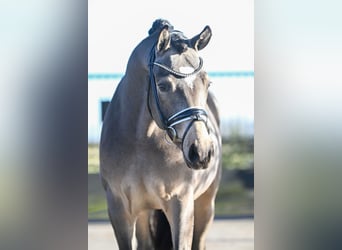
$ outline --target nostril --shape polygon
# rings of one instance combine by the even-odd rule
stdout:
[[[192,144],[190,147],[188,157],[189,155],[189,158],[190,162],[195,163],[199,161],[199,155],[197,147],[196,148],[195,144]]]
[[[207,158],[207,162],[206,160],[207,164],[209,162],[211,158],[212,150],[209,150]]]

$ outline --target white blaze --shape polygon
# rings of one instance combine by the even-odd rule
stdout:
[[[194,75],[189,76],[185,78],[184,79],[188,86],[192,89],[193,89],[193,81],[194,81],[196,77],[195,73]],[[194,72],[194,68],[190,67],[181,67],[180,66],[179,71],[182,73],[186,74]]]

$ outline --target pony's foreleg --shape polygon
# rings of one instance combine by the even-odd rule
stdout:
[[[149,250],[153,249],[152,240],[150,230],[149,220],[151,211],[146,210],[148,211],[141,212],[138,217],[136,224],[136,229],[137,245],[138,243],[137,249],[140,250]]]
[[[190,250],[191,248],[193,235],[194,215],[194,208],[193,195],[189,194],[181,197],[172,197],[167,203],[164,209],[164,212],[166,215],[170,225],[172,237],[172,242],[175,250]]]
[[[132,250],[132,246],[135,226],[136,217],[132,215],[126,210],[122,200],[111,193],[111,191],[107,189],[107,196],[108,212],[111,223],[114,230],[117,242],[120,250]]]
[[[192,250],[204,250],[205,248],[205,244],[206,234],[209,227],[214,217],[214,206],[211,201],[206,202],[208,201],[203,202],[199,201],[195,201],[195,216],[193,241]]]
[[[194,204],[194,232],[193,237],[192,250],[204,250],[205,246],[206,234],[209,227],[213,220],[215,211],[214,202],[216,191],[217,189],[213,184],[212,187],[209,189],[196,200]]]

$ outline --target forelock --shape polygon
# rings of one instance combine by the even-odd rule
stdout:
[[[190,41],[182,32],[178,31],[173,31],[171,34],[171,46],[180,54],[186,51],[190,45]]]

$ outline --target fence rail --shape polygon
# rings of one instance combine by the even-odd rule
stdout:
[[[208,72],[209,77],[254,77],[254,71],[211,71],[213,72]],[[88,76],[88,80],[96,80],[103,79],[101,80],[112,79],[118,79],[122,78],[124,74],[122,73],[89,73]]]

